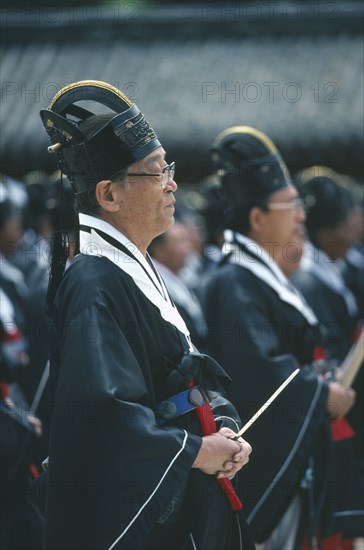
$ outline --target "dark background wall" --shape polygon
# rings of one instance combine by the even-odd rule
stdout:
[[[209,147],[217,133],[228,126],[246,124],[266,132],[278,146],[293,172],[313,164],[324,164],[363,180],[363,23],[361,2],[210,2],[185,4],[140,2],[68,2],[3,2],[1,13],[1,57],[0,150],[3,174],[20,177],[30,170],[39,169],[50,171],[56,168],[46,151],[47,138],[40,122],[39,109],[47,107],[54,94],[67,83],[85,79],[104,80],[116,86],[138,104],[163,141],[169,160],[177,160],[177,181],[192,182],[201,180],[209,171]]]

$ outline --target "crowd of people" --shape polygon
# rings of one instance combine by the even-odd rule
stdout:
[[[1,308],[1,434],[2,492],[0,550],[135,548],[151,549],[260,550],[351,550],[357,537],[364,537],[363,468],[363,376],[361,367],[351,388],[343,388],[341,365],[361,333],[363,321],[364,236],[362,183],[321,165],[291,175],[273,141],[258,129],[242,126],[224,129],[211,143],[213,174],[190,192],[174,179],[175,167],[142,113],[121,93],[107,84],[87,80],[62,89],[41,116],[62,171],[51,175],[30,172],[20,182],[4,175],[0,184]],[[297,367],[301,372],[241,438],[235,435]],[[98,116],[75,105],[80,99],[100,102],[114,112]]]

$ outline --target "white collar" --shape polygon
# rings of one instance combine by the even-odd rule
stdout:
[[[167,290],[161,277],[158,276],[147,260],[134,244],[128,238],[107,222],[86,214],[79,214],[80,225],[89,227],[91,232],[80,230],[80,252],[86,255],[106,257],[123,271],[132,277],[135,283],[148,300],[150,301],[158,308],[163,319],[171,323],[181,332],[185,335],[189,343],[191,351],[193,350],[189,335],[189,332],[184,321],[176,308],[169,299]],[[114,239],[127,249],[131,256],[120,250],[102,238],[94,229],[101,231]]]
[[[231,231],[224,235],[228,240],[223,249],[225,254],[232,253],[229,258],[229,262],[243,266],[268,285],[277,293],[281,300],[291,305],[302,314],[310,325],[317,325],[318,321],[313,311],[300,293],[285,276],[271,256],[264,251],[259,244],[245,236]],[[237,243],[243,244],[255,256],[260,259],[257,260],[245,254],[239,248]]]
[[[255,241],[248,237],[236,232],[232,234],[232,235],[235,240],[245,246],[252,254],[256,256],[267,265],[267,266],[275,275],[280,282],[284,285],[291,286],[291,284],[271,255],[262,247]],[[231,238],[231,232],[229,232],[227,236]]]

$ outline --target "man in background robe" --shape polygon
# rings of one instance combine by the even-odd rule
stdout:
[[[206,291],[206,320],[209,327],[209,351],[230,374],[234,382],[229,391],[229,396],[243,418],[247,420],[298,366],[301,371],[279,397],[249,430],[249,437],[253,444],[255,458],[242,473],[245,510],[256,541],[261,543],[269,541],[265,548],[272,550],[290,550],[301,547],[304,532],[313,544],[316,532],[329,533],[331,516],[329,487],[332,482],[330,475],[331,442],[329,419],[344,415],[354,403],[354,392],[345,390],[336,382],[326,383],[314,366],[314,351],[320,340],[320,326],[312,310],[286,277],[294,265],[296,269],[302,251],[305,215],[298,194],[289,177],[287,168],[273,142],[263,133],[253,128],[238,125],[221,132],[213,144],[212,157],[221,179],[221,186],[226,198],[227,215],[224,250],[225,258],[213,275]]]

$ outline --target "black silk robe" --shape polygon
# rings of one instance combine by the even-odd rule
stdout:
[[[309,272],[297,272],[293,279],[294,284],[299,288],[307,301],[315,312],[325,330],[325,346],[329,359],[343,360],[353,344],[354,338],[354,333],[359,319],[357,314],[350,314],[347,308],[343,297],[321,281],[313,274]]]
[[[257,543],[266,540],[279,521],[294,495],[299,491],[300,483],[308,466],[315,468],[308,473],[314,475],[314,484],[311,490],[314,507],[310,526],[311,534],[320,526],[321,530],[327,527],[326,520],[328,512],[326,504],[330,499],[326,492],[329,482],[330,431],[326,414],[327,386],[317,375],[312,363],[313,351],[320,338],[318,326],[311,325],[297,309],[282,300],[274,289],[243,266],[226,261],[214,274],[207,288],[205,312],[209,330],[209,343],[208,352],[217,359],[233,380],[228,396],[238,410],[244,425],[294,369],[301,366],[301,371],[284,391],[243,436],[253,447],[251,460],[240,476],[245,513]],[[241,249],[248,261],[259,263],[259,259],[246,250]]]
[[[104,257],[85,256],[80,254],[67,271],[57,294],[54,317],[55,338],[51,361],[51,386],[55,397],[50,439],[50,458],[46,516],[45,550],[158,549],[174,549],[191,548],[217,550],[239,548],[234,537],[243,536],[244,548],[252,548],[248,535],[241,534],[245,524],[230,508],[215,479],[191,468],[201,445],[201,435],[178,427],[157,427],[154,413],[156,402],[160,399],[159,388],[173,365],[177,364],[184,352],[183,339],[173,325],[163,320],[158,309],[143,294],[128,274]],[[186,414],[186,420],[195,412]]]
[[[364,496],[364,482],[362,468],[360,460],[363,464],[364,448],[363,407],[364,383],[364,373],[362,365],[353,383],[353,387],[356,392],[356,402],[346,417],[355,432],[355,437],[341,440],[335,442],[336,492],[336,510],[334,515],[337,526],[348,537],[361,537],[364,533],[364,512],[363,508]],[[343,296],[321,280],[313,273],[309,271],[301,271],[296,274],[293,280],[311,306],[325,330],[325,347],[327,358],[332,360],[339,366],[353,345],[355,332],[359,321],[359,313],[349,312]]]

